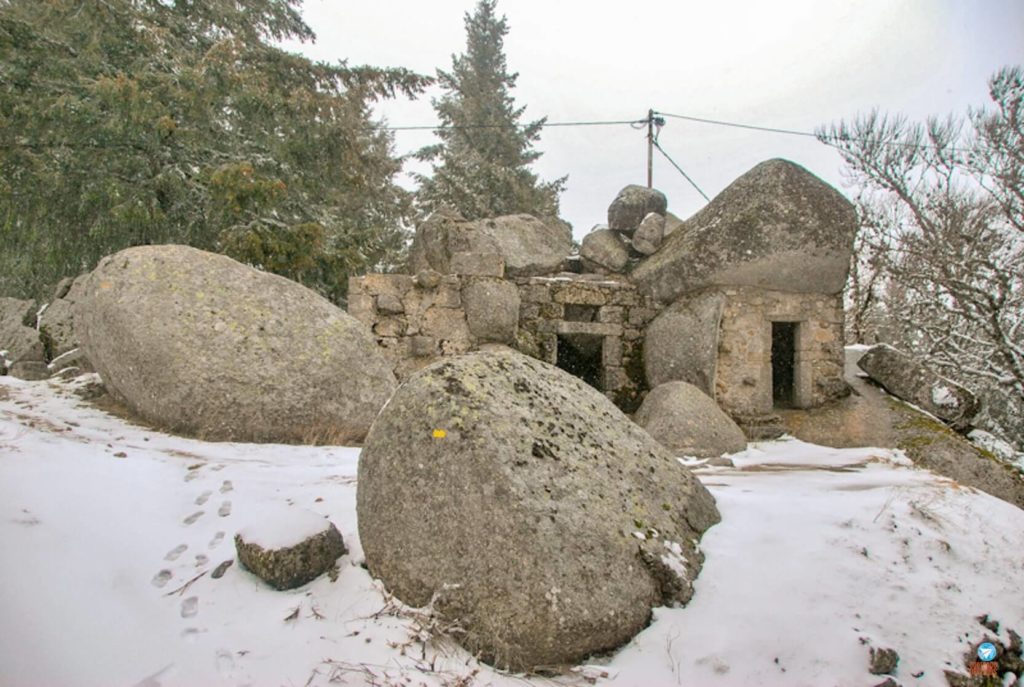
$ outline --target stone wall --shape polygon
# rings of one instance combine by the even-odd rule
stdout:
[[[536,277],[517,280],[521,299],[518,348],[523,352],[555,365],[565,366],[567,345],[582,348],[593,346],[599,349],[600,361],[597,379],[588,381],[601,390],[625,412],[633,412],[639,405],[646,390],[643,371],[642,348],[644,330],[656,313],[650,300],[641,295],[631,283],[599,275],[562,275],[553,277]]]
[[[397,378],[403,380],[438,357],[465,353],[491,341],[473,321],[484,321],[500,310],[502,304],[495,302],[488,312],[475,314],[467,296],[479,285],[515,284],[519,298],[515,304],[518,327],[512,330],[510,344],[522,352],[573,372],[573,353],[594,366],[589,381],[627,412],[634,411],[647,391],[643,373],[642,346],[644,329],[657,312],[631,283],[597,275],[567,275],[506,280],[490,274],[440,274],[427,270],[415,276],[375,274],[350,278],[348,312],[368,326],[392,363]]]
[[[815,407],[845,395],[849,390],[843,379],[843,313],[841,297],[766,291],[750,288],[727,288],[718,290],[727,298],[720,325],[716,385],[716,399],[721,407],[734,416],[771,414],[773,408],[772,351],[772,322],[796,322],[793,407],[802,408]]]
[[[439,356],[465,353],[477,347],[480,342],[470,333],[461,297],[462,281],[458,275],[441,275],[429,270],[415,276],[396,274],[371,274],[349,279],[348,312],[370,328],[378,344],[392,363],[396,375],[401,381]]]

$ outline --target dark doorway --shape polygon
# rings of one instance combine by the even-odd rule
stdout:
[[[796,338],[798,323],[792,322],[772,322],[771,352],[773,405],[782,408],[794,408],[795,395],[794,391],[795,369]]]
[[[580,378],[588,384],[597,389],[601,389],[602,355],[603,337],[598,335],[578,334],[567,334],[557,336],[557,352],[556,363],[558,367]]]

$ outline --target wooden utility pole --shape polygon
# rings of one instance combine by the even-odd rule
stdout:
[[[647,121],[648,127],[647,137],[648,141],[647,154],[647,188],[653,188],[653,155],[654,133],[654,114],[653,109],[649,109]]]

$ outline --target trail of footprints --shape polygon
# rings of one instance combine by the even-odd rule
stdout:
[[[181,601],[180,614],[183,619],[191,619],[198,615],[199,607],[199,596],[191,595]],[[151,580],[151,585],[162,589],[174,578],[175,572],[169,568],[163,568],[156,573]],[[167,551],[163,559],[168,562],[176,562],[189,548],[188,544],[182,543]],[[217,531],[206,545],[207,550],[212,551],[220,547],[226,536],[225,531]],[[198,510],[186,516],[182,521],[183,526],[191,526],[206,515],[206,510]],[[232,502],[226,498],[219,505],[216,512],[218,517],[225,518],[232,514]],[[194,500],[195,506],[205,506],[214,494],[213,490],[204,490]],[[210,557],[204,553],[197,553],[194,557],[194,568],[202,568],[210,564]],[[231,480],[223,480],[218,490],[219,494],[224,495],[232,492],[234,488]],[[200,470],[196,468],[188,471],[185,476],[185,482],[192,482],[200,476]],[[231,561],[226,561],[218,567],[214,578],[219,578],[229,566]],[[190,627],[183,630],[183,636],[193,636],[201,632],[198,628]],[[222,464],[211,468],[214,472],[224,468]]]

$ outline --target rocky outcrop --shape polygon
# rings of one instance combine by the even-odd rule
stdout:
[[[969,390],[953,381],[941,376],[904,353],[886,344],[880,344],[869,349],[858,361],[858,366],[891,394],[921,408],[959,430],[966,429],[979,409],[977,397]]]
[[[627,245],[617,232],[612,231],[599,225],[584,237],[581,243],[580,256],[586,269],[597,272],[610,272],[614,273],[624,271],[629,261],[629,251]]]
[[[418,226],[410,250],[410,269],[414,272],[429,268],[444,274],[453,273],[452,258],[457,253],[487,254],[503,258],[505,273],[511,277],[530,276],[554,273],[560,270],[562,262],[572,251],[572,238],[570,226],[555,218],[543,220],[523,214],[471,221],[467,221],[452,210],[439,210]]]
[[[664,446],[675,454],[707,458],[740,451],[746,448],[746,439],[742,430],[716,404],[713,399],[698,388],[685,382],[676,381],[660,385],[650,391],[634,417],[635,421]]]
[[[294,589],[307,583],[334,568],[336,560],[346,552],[343,538],[334,524],[317,514],[297,508],[279,508],[261,513],[261,521],[239,530],[234,539],[239,561],[243,567],[278,590]]]
[[[664,216],[667,209],[667,200],[664,194],[657,190],[635,185],[629,185],[621,190],[608,208],[608,229],[632,236],[647,215],[653,213]]]
[[[43,345],[35,328],[36,308],[34,301],[4,297],[0,297],[0,373],[5,374],[10,370],[12,375],[19,370],[31,367],[22,365],[17,368],[13,367],[18,363],[43,363],[45,358]]]
[[[602,394],[562,370],[509,350],[488,350],[440,361],[420,371],[400,387],[372,427],[359,463],[357,506],[360,537],[369,571],[403,602],[417,607],[430,603],[443,617],[465,629],[461,643],[493,664],[517,670],[577,662],[586,656],[624,644],[648,623],[653,605],[686,603],[702,561],[695,541],[720,518],[711,495],[674,457],[612,405]]]
[[[86,353],[112,395],[148,421],[168,430],[215,440],[332,443],[360,440],[396,385],[395,378],[363,325],[313,292],[289,280],[249,268],[226,257],[183,246],[147,246],[128,249],[103,259],[84,284],[76,312],[76,326]]]
[[[648,384],[652,389],[669,381],[683,381],[694,385],[709,396],[713,396],[718,356],[719,326],[725,302],[725,297],[717,293],[708,293],[686,300],[682,300],[661,312],[647,328],[644,340],[644,367]]]
[[[761,163],[731,184],[699,212],[674,230],[657,252],[637,265],[632,274],[633,279],[663,303],[671,303],[681,295],[711,286],[747,286],[788,292],[838,294],[844,287],[858,223],[855,208],[840,193],[801,167],[791,162],[776,159]]]

